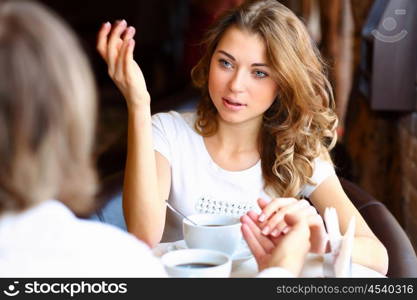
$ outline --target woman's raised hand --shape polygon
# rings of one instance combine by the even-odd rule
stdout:
[[[266,235],[270,235],[275,238],[288,231],[288,225],[285,221],[285,215],[290,214],[294,214],[301,218],[305,219],[310,228],[311,235],[310,238],[311,247],[310,252],[320,254],[325,253],[328,239],[323,220],[314,207],[306,200],[298,200],[294,198],[276,198],[269,202],[262,199],[258,199],[258,204],[262,210],[262,212],[258,217],[262,231],[262,234]]]
[[[123,20],[114,23],[113,25],[108,22],[104,23],[98,33],[97,50],[106,62],[108,66],[108,73],[119,89],[125,98],[129,109],[144,105],[150,105],[150,97],[146,87],[146,83],[140,68],[133,58],[133,54],[135,43],[133,38],[135,34],[135,28],[127,25],[127,21]]]

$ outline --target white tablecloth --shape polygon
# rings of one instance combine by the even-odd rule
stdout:
[[[314,254],[308,254],[306,262],[300,275],[300,277],[323,277],[323,256]],[[257,275],[258,271],[256,260],[252,257],[252,258],[242,261],[234,261],[232,268],[231,277],[254,277]],[[161,243],[152,250],[154,254],[159,257],[168,252],[184,248],[184,243],[182,240],[177,242],[167,243]],[[386,277],[373,270],[358,264],[352,264],[352,277]]]

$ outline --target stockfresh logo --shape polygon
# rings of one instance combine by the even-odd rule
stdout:
[[[10,297],[13,297],[19,294],[20,292],[17,288],[18,283],[19,285],[19,281],[14,281],[13,284],[8,285],[8,288],[3,291],[4,294]]]

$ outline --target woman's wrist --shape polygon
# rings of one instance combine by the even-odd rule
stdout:
[[[125,95],[128,111],[130,112],[145,111],[149,109],[150,111],[150,103],[151,101],[149,93],[146,91],[145,93],[141,93],[141,95],[136,95],[136,96],[131,94],[129,95]]]
[[[128,106],[128,113],[129,123],[130,123],[135,127],[140,126],[137,128],[143,128],[147,124],[151,125],[152,119],[150,105],[142,104],[138,105],[136,105]]]
[[[142,97],[146,99],[136,100],[131,100],[127,101],[127,105],[128,113],[133,115],[145,113],[148,114],[149,112],[149,115],[151,110],[150,107],[150,99],[149,95],[144,97]]]

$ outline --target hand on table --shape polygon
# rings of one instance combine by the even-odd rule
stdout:
[[[294,198],[277,198],[268,202],[263,199],[258,199],[258,204],[262,211],[258,219],[262,233],[266,236],[277,237],[286,232],[289,228],[285,218],[286,214],[296,214],[298,218],[304,219],[308,224],[310,231],[310,241],[311,247],[309,251],[313,253],[321,254],[325,253],[328,240],[328,236],[324,224],[322,217],[318,213],[316,209],[306,200],[298,200]]]
[[[305,258],[310,248],[310,232],[308,224],[301,214],[287,214],[284,218],[289,229],[284,233],[276,237],[270,236],[265,236],[261,231],[260,224],[258,220],[259,216],[253,212],[249,212],[241,218],[243,235],[258,264],[259,272],[269,267],[280,267],[285,269],[298,276],[304,264]]]

